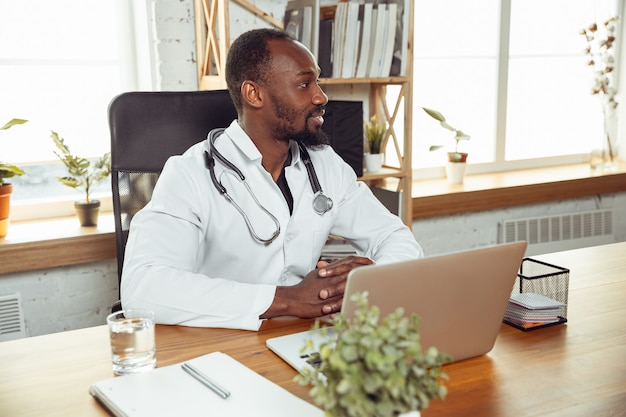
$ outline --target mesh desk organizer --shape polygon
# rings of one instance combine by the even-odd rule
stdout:
[[[507,324],[523,331],[527,331],[561,324],[567,322],[567,310],[569,279],[569,269],[554,265],[530,258],[523,258],[503,321]]]

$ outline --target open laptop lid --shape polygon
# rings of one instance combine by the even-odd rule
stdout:
[[[399,306],[403,306],[406,313],[415,312],[421,318],[420,335],[423,349],[434,346],[443,352],[450,354],[455,361],[485,354],[491,350],[495,342],[526,247],[525,241],[511,244],[486,247],[466,251],[391,264],[358,268],[351,271],[348,278],[342,310],[348,317],[352,317],[357,305],[349,300],[351,294],[364,291],[369,291],[369,303],[380,308],[382,317],[391,313]]]
[[[480,248],[450,254],[428,257],[398,263],[358,267],[349,273],[343,303],[342,310],[350,319],[356,307],[349,297],[356,292],[369,291],[368,302],[381,308],[381,318],[391,313],[399,306],[404,306],[405,314],[416,313],[421,317],[420,335],[422,347],[436,346],[440,351],[451,355],[454,361],[482,355],[490,351],[494,345],[526,247],[525,242],[507,244]],[[269,348],[299,371],[308,366],[300,351],[305,341],[313,338],[312,332],[301,332],[269,339],[265,342]]]

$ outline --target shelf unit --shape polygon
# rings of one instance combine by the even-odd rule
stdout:
[[[412,170],[411,166],[412,144],[412,112],[413,10],[413,0],[409,0],[409,18],[406,75],[402,77],[356,78],[321,78],[319,84],[330,87],[344,85],[366,85],[368,89],[369,116],[376,115],[379,120],[385,120],[390,127],[387,132],[383,148],[385,152],[385,162],[381,171],[374,173],[365,173],[359,179],[371,185],[382,186],[402,192],[402,203],[401,218],[407,226],[412,227]],[[196,38],[198,62],[198,85],[201,90],[221,89],[226,88],[224,76],[227,49],[230,44],[230,28],[228,0],[195,0]],[[232,0],[237,4],[273,26],[282,29],[282,23],[247,0]]]

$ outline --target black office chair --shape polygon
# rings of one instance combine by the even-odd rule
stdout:
[[[163,92],[134,92],[124,93],[114,98],[109,105],[108,114],[111,139],[111,175],[118,272],[120,284],[126,243],[131,220],[134,215],[150,201],[155,184],[167,159],[172,155],[181,154],[191,146],[205,139],[209,131],[218,127],[226,127],[238,116],[227,90],[209,91]],[[119,301],[112,307],[113,312],[122,308]]]

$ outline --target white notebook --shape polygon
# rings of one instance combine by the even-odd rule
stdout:
[[[183,370],[180,364],[162,367],[146,372],[110,378],[97,382],[90,387],[89,392],[97,399],[116,417],[202,416],[239,417],[243,416],[268,417],[323,417],[323,411],[255,372],[226,354],[219,352],[214,352],[185,362],[190,364],[231,393],[224,399]]]

